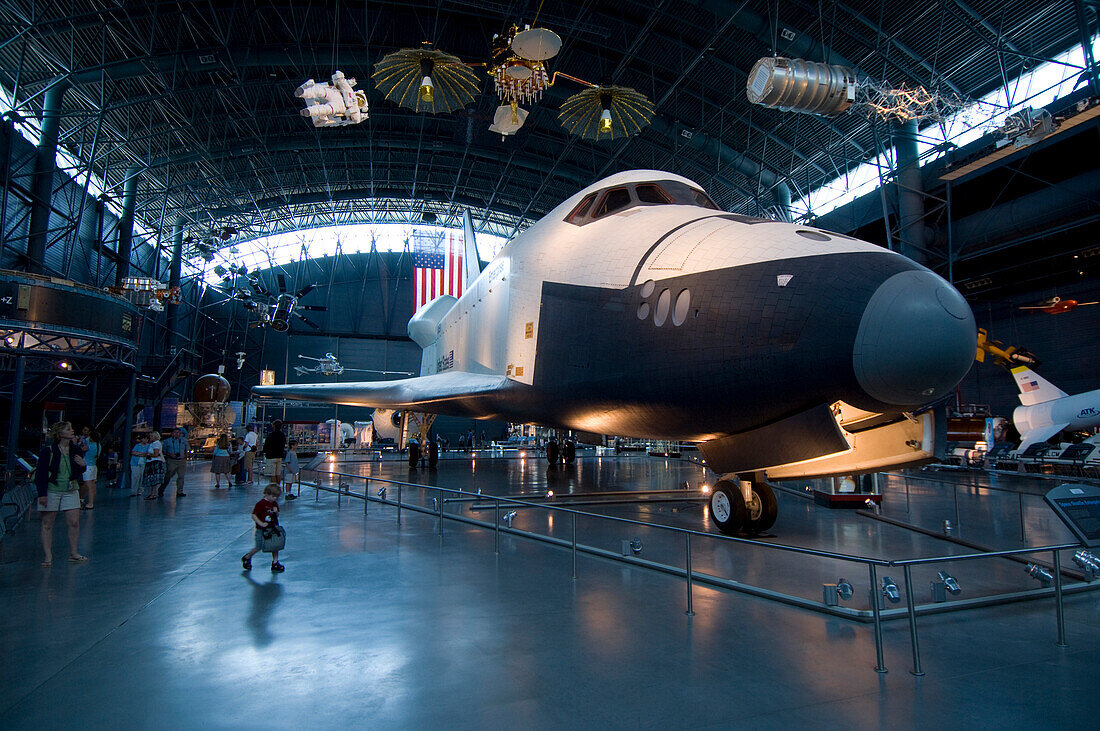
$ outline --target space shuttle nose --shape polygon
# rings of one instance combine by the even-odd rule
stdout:
[[[854,345],[853,362],[856,377],[862,389],[874,399],[888,405],[914,407],[934,401],[952,390],[967,373],[975,357],[976,343],[976,325],[970,307],[960,293],[946,281],[932,272],[921,270],[901,272],[888,278],[873,294],[862,316]]]

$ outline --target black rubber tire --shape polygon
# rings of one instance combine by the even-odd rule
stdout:
[[[556,441],[551,441],[547,443],[546,450],[546,458],[551,465],[556,465],[559,460],[559,448]]]
[[[753,505],[745,507],[745,517],[743,528],[745,532],[754,534],[763,533],[772,527],[776,521],[778,509],[776,498],[771,488],[766,484],[753,481],[752,486],[753,495]]]
[[[563,458],[566,464],[574,464],[576,457],[576,448],[575,443],[571,440],[566,440],[562,451],[563,453]]]
[[[709,503],[709,511],[710,519],[721,532],[728,535],[734,535],[740,532],[745,519],[746,508],[738,485],[725,480],[719,480],[715,485],[712,491]]]
[[[420,458],[420,447],[418,443],[414,442],[410,442],[408,445],[408,463],[411,468],[415,468],[418,466]]]
[[[428,446],[428,464],[429,468],[436,468],[439,458],[439,451],[438,444],[435,440],[430,440]]]

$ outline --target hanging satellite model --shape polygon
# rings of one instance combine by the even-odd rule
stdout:
[[[429,43],[418,49],[402,49],[389,54],[376,64],[372,76],[376,86],[387,99],[416,112],[440,113],[457,111],[472,103],[479,89],[478,77],[472,69],[456,57],[431,48]]]
[[[353,89],[357,82],[354,78],[349,79],[338,69],[331,77],[331,82],[316,84],[313,79],[309,79],[295,90],[295,96],[304,100],[308,106],[300,112],[302,116],[312,119],[314,127],[342,126],[359,123],[368,117],[368,104],[365,92]]]
[[[523,125],[529,112],[519,107],[520,103],[533,104],[540,100],[545,89],[551,85],[552,78],[547,69],[545,62],[557,55],[561,47],[561,39],[550,29],[526,27],[522,32],[514,23],[504,35],[496,35],[493,39],[492,63],[488,74],[494,79],[495,92],[502,103],[495,112],[493,123],[489,129],[504,136],[515,134]]]
[[[584,139],[594,140],[623,138],[635,134],[649,124],[656,110],[648,98],[632,88],[608,85],[588,88],[570,97],[563,103],[559,115],[559,121],[568,132]]]
[[[321,358],[304,355],[298,355],[299,359],[314,361],[317,365],[309,366],[295,366],[294,370],[299,376],[311,373],[315,373],[330,376],[340,375],[346,372],[356,372],[373,373],[387,375],[413,375],[409,372],[400,372],[368,369],[350,368],[343,367],[333,353],[327,353]]]
[[[845,66],[780,57],[766,57],[758,60],[749,73],[746,85],[747,97],[751,103],[782,110],[827,116],[837,116],[850,110],[859,112],[867,117],[900,121],[917,120],[941,120],[968,105],[958,96],[941,94],[922,87],[893,86],[884,82],[857,78],[855,71]]]
[[[260,319],[254,326],[267,326],[278,332],[289,331],[292,317],[299,319],[315,330],[321,330],[320,326],[301,313],[301,310],[322,312],[327,310],[327,306],[315,305],[300,305],[297,301],[316,288],[316,284],[309,284],[293,293],[288,292],[285,275],[277,273],[278,293],[269,292],[260,282],[258,276],[253,275],[250,279],[250,284],[259,295],[270,301],[266,304],[256,299],[253,292],[247,289],[236,290],[232,298],[241,302],[246,309],[258,313]]]

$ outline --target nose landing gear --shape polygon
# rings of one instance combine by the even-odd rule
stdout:
[[[730,535],[741,533],[758,534],[766,531],[774,525],[777,517],[777,503],[774,493],[768,485],[761,480],[748,479],[735,482],[727,479],[721,479],[715,485],[710,498],[710,513],[711,519],[721,532]]]

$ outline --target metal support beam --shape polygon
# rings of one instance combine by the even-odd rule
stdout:
[[[186,219],[180,215],[174,223],[172,231],[172,252],[169,276],[169,288],[180,286],[182,264],[183,230]],[[180,324],[180,305],[170,302],[167,306],[166,320],[168,331],[169,352],[174,355],[181,345]]]
[[[123,487],[130,487],[132,492],[135,486],[130,484],[131,476],[130,464],[131,452],[131,444],[136,394],[136,384],[137,370],[131,370],[127,391],[122,439],[122,445],[120,461],[120,467],[123,471],[123,477],[118,484]]]
[[[33,176],[31,210],[26,253],[28,261],[27,268],[29,272],[42,274],[46,272],[45,257],[52,199],[53,183],[56,167],[56,157],[62,101],[67,84],[55,84],[44,94],[40,138],[37,149]]]
[[[1093,95],[1100,94],[1100,73],[1092,52],[1092,35],[1090,31],[1082,0],[1075,0],[1074,4],[1085,64],[1085,72]]]
[[[129,276],[129,270],[132,247],[132,239],[136,198],[137,178],[142,169],[137,166],[131,166],[127,171],[124,186],[122,213],[118,226],[118,237],[116,251],[119,258],[116,267],[115,286],[121,286],[123,279]]]
[[[923,188],[919,163],[919,152],[917,142],[918,131],[916,120],[910,120],[894,130],[894,145],[897,152],[897,186],[899,221],[899,252],[919,263],[926,263],[924,244],[924,213]]]
[[[6,453],[3,486],[0,490],[0,494],[14,487],[14,470],[21,419],[21,410],[23,398],[23,388],[25,377],[25,356],[20,356],[15,359],[14,379],[13,384],[11,408],[9,415],[9,428],[6,446]]]

